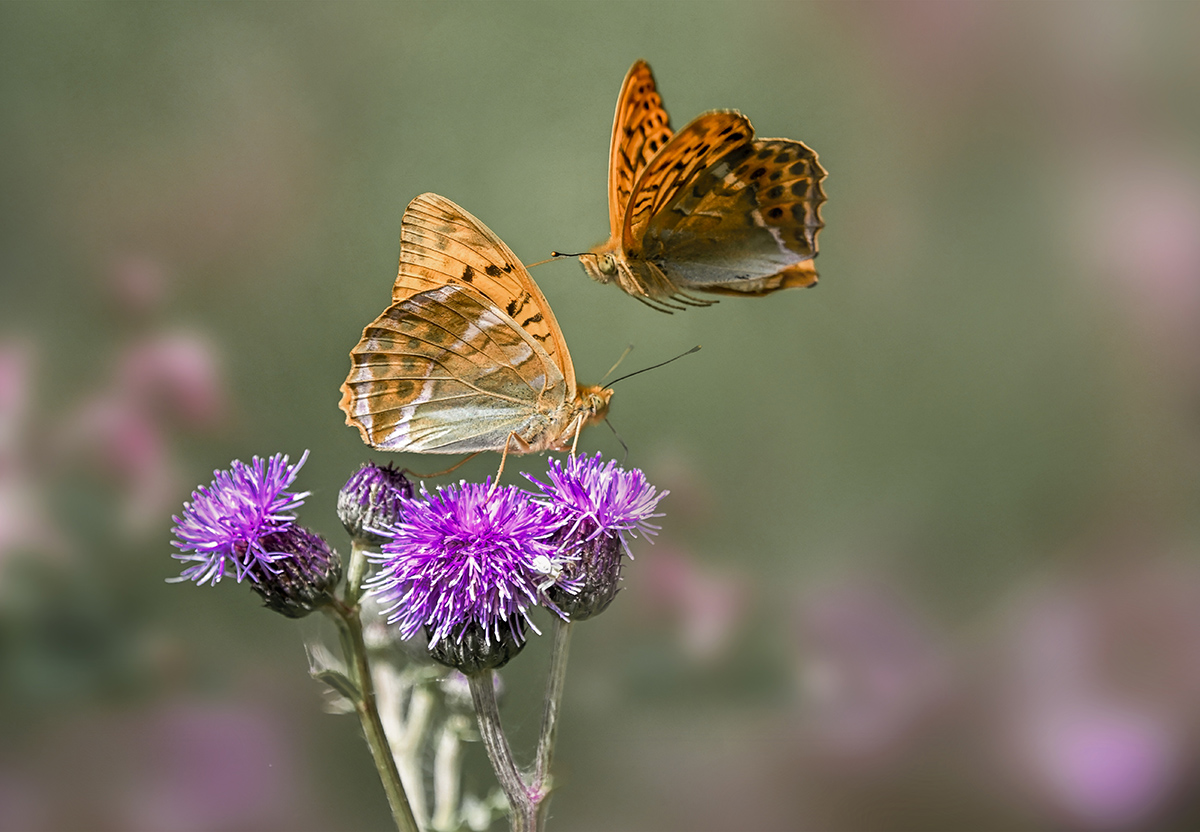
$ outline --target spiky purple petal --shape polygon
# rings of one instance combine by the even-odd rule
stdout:
[[[214,584],[224,577],[231,564],[239,582],[248,576],[258,581],[260,570],[270,570],[272,562],[286,555],[263,546],[264,537],[290,530],[296,518],[292,511],[302,505],[308,494],[288,491],[308,456],[307,449],[295,465],[290,465],[288,455],[276,454],[265,461],[255,455],[250,465],[235,459],[228,470],[216,470],[211,484],[197,488],[183,508],[182,517],[174,516],[173,545],[182,551],[171,556],[190,564],[175,581],[191,581]]]
[[[564,463],[552,457],[548,463],[548,483],[544,483],[529,475],[524,475],[542,491],[542,502],[562,518],[568,526],[567,537],[576,537],[580,542],[610,535],[618,536],[628,551],[626,534],[635,538],[639,532],[648,537],[656,533],[659,527],[649,522],[651,518],[663,516],[655,511],[659,502],[669,491],[658,492],[647,481],[640,469],[625,470],[611,460],[604,464],[598,452],[594,457],[569,456]]]
[[[383,564],[379,573],[370,581],[369,588],[385,604],[389,622],[397,624],[402,636],[409,638],[425,628],[432,648],[442,639],[460,637],[467,625],[476,625],[497,642],[510,636],[520,643],[525,637],[525,626],[532,626],[527,612],[543,599],[543,590],[558,578],[564,558],[551,540],[559,526],[552,514],[515,486],[492,489],[489,481],[437,488],[433,494],[422,489],[421,498],[405,501],[402,521],[392,528],[379,556],[371,557]]]

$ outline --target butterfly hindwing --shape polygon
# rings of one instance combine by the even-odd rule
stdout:
[[[364,330],[363,337],[351,353],[352,369],[343,388],[342,408],[368,444],[380,450],[450,453],[503,449],[510,433],[534,434],[545,425],[546,414],[561,410],[569,391],[560,369],[537,341],[487,299],[467,286],[445,285],[394,303]]]
[[[825,174],[812,150],[800,142],[783,139],[767,139],[744,143],[695,176],[652,216],[645,229],[639,255],[657,266],[671,284],[680,288],[732,294],[762,294],[782,288],[810,286],[818,280],[812,262],[817,250],[816,236],[822,225],[818,210],[825,197],[820,183]]]
[[[672,135],[668,114],[657,91],[653,75],[647,63],[639,59],[630,69],[625,78],[617,104],[611,140],[609,166],[609,192],[610,232],[615,237],[619,237],[632,190],[638,178],[650,161],[667,143]]]

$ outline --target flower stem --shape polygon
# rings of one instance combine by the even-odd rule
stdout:
[[[552,623],[554,639],[536,759],[531,791],[539,804],[539,811],[544,812],[552,786],[550,771],[556,739],[558,720],[565,685],[566,669],[573,624],[555,615]]]
[[[356,538],[352,540],[350,557],[347,569],[346,598],[350,604],[357,605],[362,593],[362,584],[367,572],[368,564],[365,549],[360,545],[359,540]]]
[[[494,687],[494,670],[485,670],[467,675],[483,741],[496,776],[510,804],[510,832],[536,832],[540,829],[537,807],[514,761],[511,750],[502,728]]]
[[[405,792],[378,712],[371,673],[369,667],[357,602],[347,604],[336,600],[331,606],[334,613],[334,620],[338,623],[345,657],[353,669],[353,676],[359,692],[354,705],[388,800],[398,832],[420,832]],[[351,569],[355,561],[352,552]]]

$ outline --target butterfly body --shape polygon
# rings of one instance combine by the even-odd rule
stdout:
[[[485,450],[518,453],[569,449],[584,426],[605,417],[612,391],[603,387],[578,385],[564,339],[548,303],[520,261],[485,225],[445,198],[426,193],[411,202],[402,221],[400,268],[389,307],[364,329],[362,337],[351,353],[352,368],[342,388],[341,408],[367,444],[378,450],[429,453],[471,453]]]
[[[812,261],[816,254],[825,172],[810,147],[789,139],[756,139],[749,119],[731,109],[703,113],[677,133],[672,132],[648,66],[641,60],[631,68],[619,98],[614,123],[609,170],[610,238],[579,258],[586,272],[601,283],[616,282],[624,291],[653,305],[672,306],[671,300],[707,305],[687,293],[692,291],[731,295],[764,295],[784,288],[812,286],[818,281]]]

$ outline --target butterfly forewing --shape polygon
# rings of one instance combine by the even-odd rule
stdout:
[[[609,193],[610,229],[612,237],[619,239],[630,195],[639,176],[652,159],[666,144],[672,135],[668,114],[657,91],[653,76],[647,62],[639,60],[632,66],[627,74],[618,98],[611,139],[609,169]]]
[[[556,364],[560,366],[570,388],[574,389],[575,377],[564,339],[545,298],[515,254],[493,233],[472,215],[446,198],[427,192],[410,202],[402,221],[400,269],[392,293],[394,303],[426,290],[449,284],[469,287],[518,323],[530,336],[538,341]]]
[[[624,223],[623,242],[626,252],[635,252],[649,222],[662,208],[674,199],[679,190],[707,168],[738,147],[747,143],[753,137],[753,128],[745,117],[733,111],[715,111],[699,116],[677,133],[645,169],[635,185]]]
[[[343,387],[342,406],[352,424],[358,426],[366,442],[377,449],[422,452],[467,452],[502,449],[510,432],[521,436],[534,434],[547,422],[546,414],[561,410],[569,392],[560,370],[536,341],[483,297],[468,287],[450,285],[420,293],[393,305],[365,329],[362,340],[351,353],[352,370]]]

